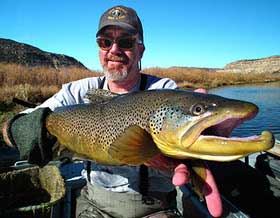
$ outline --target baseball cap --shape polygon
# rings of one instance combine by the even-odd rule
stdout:
[[[131,8],[123,6],[119,5],[121,6],[115,6],[107,10],[101,17],[99,23],[98,30],[96,36],[98,36],[102,30],[104,30],[105,27],[110,26],[118,26],[128,31],[133,34],[139,33],[140,37],[143,43],[143,31],[142,24],[135,10]]]

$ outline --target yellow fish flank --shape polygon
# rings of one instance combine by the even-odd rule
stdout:
[[[224,161],[235,160],[252,153],[272,148],[274,144],[274,137],[270,132],[264,131],[261,135],[244,138],[229,138],[230,134],[234,128],[245,121],[253,118],[258,112],[257,106],[248,102],[224,98],[219,96],[179,90],[151,90],[121,95],[117,95],[104,90],[91,90],[86,94],[91,103],[70,106],[59,108],[47,118],[46,124],[49,132],[57,137],[58,141],[69,150],[81,158],[93,160],[99,163],[113,165],[140,165],[160,153],[178,159],[187,159],[191,158],[207,160]]]

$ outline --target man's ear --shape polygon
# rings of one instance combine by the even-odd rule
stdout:
[[[140,59],[141,59],[144,53],[145,49],[145,48],[144,44],[140,44],[139,47],[139,55]]]

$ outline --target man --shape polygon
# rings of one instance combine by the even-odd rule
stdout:
[[[4,137],[7,143],[18,148],[22,158],[39,165],[45,165],[52,158],[51,149],[55,139],[47,131],[45,127],[45,119],[55,108],[85,102],[84,96],[89,89],[106,89],[116,93],[125,93],[142,90],[166,88],[173,89],[177,88],[175,82],[166,78],[162,79],[148,75],[140,74],[141,66],[141,59],[145,50],[142,25],[139,18],[133,9],[122,6],[116,6],[106,11],[101,17],[97,34],[96,33],[100,61],[102,65],[105,77],[86,78],[63,85],[60,91],[35,109],[29,109],[11,119],[3,129]],[[139,167],[124,166],[120,167],[114,166],[106,166],[94,163],[88,165],[82,173],[88,179],[87,184],[82,190],[77,202],[76,217],[88,217],[164,217],[179,217],[176,207],[176,194],[174,186],[171,181],[172,173],[177,163],[168,160],[163,157],[159,157],[147,165],[159,169],[160,171],[143,166]],[[172,179],[177,184],[187,183],[188,175],[186,166],[180,165],[176,168],[177,176]]]

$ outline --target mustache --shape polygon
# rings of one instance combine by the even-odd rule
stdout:
[[[105,58],[106,61],[118,61],[127,63],[128,62],[128,58],[124,56],[120,56],[116,55],[108,54]]]

